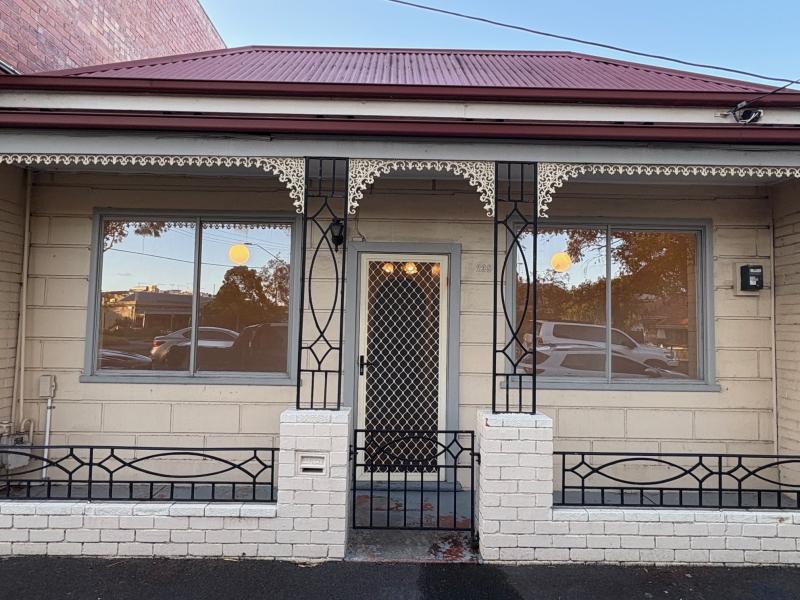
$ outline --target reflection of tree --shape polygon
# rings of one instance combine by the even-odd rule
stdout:
[[[690,284],[693,280],[696,249],[694,235],[671,232],[645,231],[617,231],[612,234],[610,252],[615,274],[612,280],[612,317],[614,325],[628,331],[645,328],[643,321],[649,316],[656,317],[652,312],[678,314],[685,318],[688,310],[687,304]],[[587,250],[605,244],[605,232],[601,230],[574,229],[568,231],[569,240],[567,251],[576,263],[580,260]]]
[[[288,306],[289,298],[289,266],[285,261],[278,257],[273,257],[260,271],[260,277],[262,278],[264,290],[268,300],[273,304],[279,306]]]
[[[283,288],[280,283],[280,269],[274,268],[270,274],[267,270],[269,265],[259,274],[256,270],[243,266],[233,267],[226,272],[221,287],[213,299],[203,306],[201,313],[201,324],[228,328],[238,331],[247,326],[260,323],[273,322],[286,322],[288,313],[288,285],[285,289],[285,293],[282,297]],[[287,299],[283,305],[274,300],[281,297]]]
[[[612,262],[611,305],[613,326],[629,332],[638,331],[645,333],[649,326],[661,320],[676,323],[694,319],[689,313],[695,290],[696,235],[689,233],[646,231],[613,231],[610,243],[610,254]],[[605,322],[605,304],[606,282],[605,277],[570,285],[568,274],[558,274],[548,269],[537,273],[537,319],[542,320],[569,321],[600,324]],[[566,236],[566,251],[576,265],[585,262],[589,256],[605,256],[607,235],[605,229],[576,228],[548,229],[539,236]],[[517,295],[517,307],[524,306],[526,292],[530,293],[524,276],[518,276]],[[530,310],[525,319],[531,321]]]
[[[111,249],[114,245],[123,241],[128,235],[131,228],[136,235],[156,237],[160,237],[162,233],[169,229],[170,224],[163,221],[154,221],[144,222],[114,221],[108,220],[103,222],[103,229],[104,251]]]

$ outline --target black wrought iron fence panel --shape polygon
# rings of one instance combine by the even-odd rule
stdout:
[[[745,454],[639,453],[567,452],[554,452],[556,464],[556,487],[554,504],[584,506],[644,506],[698,508],[753,508],[800,509],[800,456],[788,456]]]
[[[474,535],[475,481],[475,464],[480,459],[474,448],[474,431],[432,431],[389,429],[356,429],[351,449],[352,467],[352,511],[353,527],[357,529],[400,529],[464,531]]]
[[[278,448],[202,448],[180,447],[59,445],[45,446],[0,446],[0,499],[141,501],[274,502],[276,498],[275,477],[275,458]]]

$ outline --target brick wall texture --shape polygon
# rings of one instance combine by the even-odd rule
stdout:
[[[299,561],[303,562],[342,559],[345,553],[349,494],[348,485],[348,445],[352,411],[345,409],[340,411],[288,410],[281,414],[281,446],[279,463],[277,503],[154,503],[57,501],[53,502],[9,501],[0,502],[0,556],[42,554],[55,555],[123,557],[143,556],[261,558]],[[308,453],[325,458],[326,468],[323,473],[303,474],[295,470],[300,455]]]
[[[61,69],[223,48],[225,44],[206,14],[198,0],[143,0],[136,2],[129,0],[0,0],[0,59],[23,73]]]
[[[23,251],[24,221],[24,170],[0,165],[0,421],[6,420],[10,417],[14,376],[18,329],[19,307]]]
[[[585,562],[660,564],[710,564],[721,565],[800,564],[800,511],[633,508],[556,508],[552,506],[553,488],[552,421],[544,415],[492,414],[487,411],[478,415],[477,431],[481,455],[478,490],[480,547],[483,561],[515,564]]]
[[[800,185],[793,183],[779,186],[773,191],[775,263],[775,325],[778,450],[780,454],[793,455],[800,454],[800,409],[797,404],[800,397],[800,294],[800,211],[797,201],[800,196]],[[793,465],[786,465],[782,474],[795,483],[798,479],[798,469]]]

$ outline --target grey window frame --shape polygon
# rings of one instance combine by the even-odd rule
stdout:
[[[698,234],[698,274],[697,297],[698,314],[699,378],[682,381],[674,380],[666,382],[655,379],[645,380],[626,380],[622,378],[610,379],[611,364],[608,360],[606,378],[536,378],[536,389],[616,391],[657,391],[720,392],[721,386],[716,383],[715,370],[713,256],[713,222],[709,219],[646,219],[624,218],[554,218],[539,222],[539,228],[562,227],[604,228],[608,237],[615,230],[625,230],[671,232],[693,232]],[[611,285],[606,285],[605,299],[606,311],[606,342],[610,350],[611,322]],[[516,315],[516,296],[514,289],[514,270],[510,270],[505,282],[507,297],[511,298],[512,309]],[[606,277],[609,282],[611,277],[610,244],[606,243]],[[513,241],[509,234],[506,239],[509,249]],[[511,331],[507,328],[507,339],[511,340]],[[521,221],[514,225],[519,228],[523,226]],[[525,380],[522,387],[531,387]]]
[[[78,378],[81,383],[168,384],[225,385],[269,385],[284,386],[297,385],[298,333],[301,307],[299,301],[302,282],[301,264],[302,220],[300,215],[285,212],[223,211],[201,211],[154,209],[106,209],[96,208],[93,213],[91,259],[83,374]],[[188,371],[158,371],[157,375],[150,371],[97,369],[102,268],[103,264],[102,226],[103,219],[129,219],[138,217],[153,220],[171,218],[184,221],[194,220],[198,225],[194,254],[193,277],[192,326],[195,340],[198,326],[196,317],[199,288],[200,262],[202,247],[202,237],[199,226],[202,221],[228,221],[240,223],[278,222],[291,225],[290,256],[290,298],[288,334],[288,372],[266,372],[262,373],[244,372],[196,371],[195,364],[196,345],[193,341],[190,356],[190,366]]]

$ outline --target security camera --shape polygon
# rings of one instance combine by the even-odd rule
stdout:
[[[764,111],[760,109],[745,109],[741,111],[735,111],[734,116],[737,122],[746,124],[755,123],[759,121],[762,118]]]

